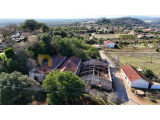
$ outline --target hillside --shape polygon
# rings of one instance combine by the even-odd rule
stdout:
[[[100,25],[104,24],[119,25],[124,25],[130,27],[131,26],[135,26],[139,25],[144,26],[149,26],[149,24],[139,19],[128,17],[124,17],[122,18],[110,19],[106,19],[104,18],[97,21],[97,24],[101,24]]]

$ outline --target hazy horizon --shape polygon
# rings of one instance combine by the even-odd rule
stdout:
[[[0,19],[89,19],[94,18],[92,19],[100,18],[104,18],[102,17],[109,18],[113,18],[128,17],[155,17],[160,18],[160,15],[93,15],[95,16],[91,15],[87,17],[81,17],[83,16],[79,17],[72,17],[68,18],[70,17],[66,18],[62,18],[64,17],[58,18],[40,18],[32,17],[34,18],[30,17],[26,17],[26,18],[21,17],[9,18],[10,17],[6,18],[8,17],[4,18],[1,17]]]

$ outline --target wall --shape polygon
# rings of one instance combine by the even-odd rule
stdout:
[[[160,89],[160,84],[153,84],[151,87],[151,89]]]
[[[86,81],[90,81],[90,84],[93,85],[98,86],[98,82],[101,82],[101,87],[104,89],[111,90],[112,88],[112,81],[107,80],[99,77],[95,75],[88,75],[90,76],[86,76],[82,77],[82,81],[85,82]]]
[[[122,69],[121,68],[121,72],[128,84],[131,86],[131,82],[130,81]]]
[[[81,62],[81,58],[80,61],[76,70],[74,74],[77,75],[79,74]]]
[[[149,84],[150,83],[146,81],[141,78],[139,79],[138,79],[134,81],[131,82],[131,87],[141,88],[145,88],[148,89]]]
[[[109,43],[106,45],[110,48],[114,48],[114,43]]]
[[[33,73],[34,70],[37,70],[35,69],[33,69],[33,70],[29,72],[29,76],[33,79],[35,78],[33,77],[37,77],[39,82],[42,82],[45,78],[46,75],[45,74]]]

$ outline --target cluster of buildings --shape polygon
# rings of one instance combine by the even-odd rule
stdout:
[[[92,59],[84,62],[80,61],[82,60],[76,56],[67,57],[60,54],[56,55],[58,56],[52,58],[52,67],[49,67],[47,63],[40,67],[36,68],[32,69],[34,70],[29,71],[29,76],[37,81],[41,83],[45,78],[48,73],[53,72],[57,69],[58,69],[62,72],[69,71],[76,75],[77,75],[82,78],[82,81],[86,83],[86,82],[90,84],[90,85],[97,86],[103,89],[110,90],[112,89],[112,81],[110,71],[110,67],[109,69],[108,63],[103,63],[105,62],[96,59]]]
[[[83,79],[81,80],[87,84],[87,85],[90,84],[91,86],[95,86],[106,90],[112,90],[114,82],[113,77],[111,74],[109,64],[108,66],[108,62],[106,62],[96,59],[92,59],[82,62],[80,58],[76,56],[65,57],[60,54],[56,55],[58,56],[52,58],[52,67],[49,67],[47,63],[37,68],[35,68],[29,72],[29,76],[37,81],[41,83],[44,79],[45,80],[46,75],[50,73],[51,72],[53,72],[58,69],[62,72],[69,71],[78,76]],[[128,65],[121,67],[121,72],[125,80],[126,80],[130,87],[148,89],[160,89],[160,84],[155,84],[153,83],[141,73],[143,71],[139,68],[136,68],[131,65]]]

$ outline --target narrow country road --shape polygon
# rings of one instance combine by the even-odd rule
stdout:
[[[126,102],[122,104],[125,105],[135,105],[136,104],[132,99],[130,95],[125,86],[123,79],[122,79],[120,74],[117,70],[115,66],[111,60],[100,50],[99,53],[100,51],[100,55],[103,60],[104,60],[104,59],[108,61],[111,73],[111,76],[112,74],[115,82],[116,92],[118,95],[120,99],[122,96],[123,96]]]
[[[89,39],[90,40],[93,38],[94,34],[95,33],[92,33]]]

